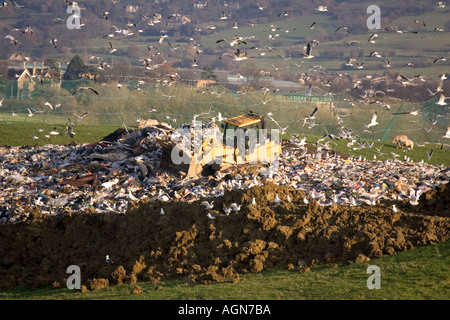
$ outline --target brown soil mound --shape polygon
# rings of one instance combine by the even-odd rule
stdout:
[[[449,186],[443,185],[429,191],[421,196],[419,205],[414,207],[405,202],[395,202],[400,212],[394,213],[391,208],[392,203],[384,203],[379,206],[320,206],[315,202],[303,203],[304,194],[300,190],[268,183],[262,187],[256,187],[243,191],[226,192],[223,198],[215,198],[214,202],[216,219],[208,218],[205,208],[200,201],[191,204],[179,202],[149,202],[130,207],[127,214],[104,214],[88,213],[68,215],[61,217],[38,218],[34,220],[0,227],[0,288],[6,289],[18,286],[33,288],[58,284],[65,287],[68,276],[66,270],[69,265],[78,265],[81,270],[82,285],[90,290],[111,285],[149,281],[155,284],[166,279],[188,279],[196,283],[220,282],[224,281],[239,282],[239,274],[264,270],[278,266],[303,267],[327,263],[367,261],[371,258],[448,240],[450,232]],[[234,202],[242,205],[240,211],[224,216],[222,208]],[[277,193],[283,203],[276,205],[272,203]],[[110,256],[114,263],[106,263],[105,255]],[[292,202],[286,202],[287,194],[291,197]],[[251,204],[253,197],[257,204]],[[161,207],[166,214],[161,215]]]

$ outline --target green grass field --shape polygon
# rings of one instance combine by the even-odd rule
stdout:
[[[371,260],[370,262],[346,265],[338,264],[312,267],[309,272],[304,273],[294,269],[278,268],[257,273],[239,275],[242,282],[234,283],[230,281],[205,285],[193,284],[187,281],[179,280],[167,281],[156,284],[145,282],[136,283],[143,289],[143,294],[131,295],[134,284],[115,286],[83,293],[73,291],[66,288],[44,288],[33,290],[17,289],[0,291],[0,300],[446,300],[450,299],[450,282],[448,262],[450,257],[450,241],[438,244],[420,247],[404,252]],[[381,289],[368,289],[367,284],[368,277],[372,275],[366,272],[369,265],[375,265],[380,268],[381,276]],[[160,290],[155,290],[156,286],[160,286]]]
[[[123,127],[115,125],[89,124],[80,124],[74,129],[76,133],[73,139],[63,132],[67,130],[64,122],[64,118],[52,117],[53,121],[45,120],[45,122],[36,121],[23,116],[18,119],[12,117],[8,114],[0,114],[0,118],[4,119],[0,124],[0,146],[41,146],[50,144],[57,145],[66,145],[72,143],[81,144],[98,142],[117,129]],[[398,155],[398,159],[402,160],[407,157],[416,162],[423,161],[430,164],[450,166],[450,149],[446,148],[441,148],[441,144],[437,143],[425,143],[416,145],[413,151],[404,151],[395,147],[391,141],[382,141],[366,139],[361,140],[369,143],[373,142],[373,148],[364,148],[360,150],[351,150],[358,145],[347,147],[349,141],[342,139],[340,140],[332,140],[329,145],[332,150],[339,151],[352,156],[364,158],[367,160],[377,160],[382,161],[393,158],[393,153]],[[300,138],[306,136],[309,144],[315,145],[320,136],[299,134]],[[59,132],[59,135],[48,135],[54,129]],[[433,148],[433,154],[429,160],[427,154]],[[292,137],[288,133],[282,139],[289,139]],[[136,126],[132,124],[126,128],[131,129]],[[325,143],[331,139],[326,138],[322,143]],[[38,139],[32,139],[35,135]]]

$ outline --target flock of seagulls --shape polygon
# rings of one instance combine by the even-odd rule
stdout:
[[[230,48],[235,48],[234,52],[222,52],[218,58],[220,60],[230,57],[232,61],[240,62],[257,56],[250,56],[247,50],[243,49],[241,45],[248,45],[250,41],[257,40],[255,36],[247,37],[237,35],[229,39],[223,38],[217,39],[215,43],[219,45],[225,42]],[[161,30],[161,34],[156,46],[148,45],[149,58],[140,59],[146,70],[153,70],[165,64],[167,59],[160,63],[155,63],[156,57],[161,55],[158,51],[166,42],[171,51],[177,51],[181,46],[169,40],[169,36],[166,30]],[[128,37],[133,35],[135,31],[142,33],[142,29],[136,30],[138,23],[125,23],[122,28],[112,24],[110,25],[112,32],[102,37],[111,39],[118,35]],[[302,61],[294,64],[300,68],[305,60],[315,59],[315,55],[313,52],[320,42],[313,39],[304,44],[303,52],[299,52]],[[367,57],[371,59],[382,59],[382,67],[388,69],[394,68],[393,63],[384,53],[378,52],[376,48],[372,49]],[[149,26],[154,26],[161,23],[164,19],[161,14],[156,12],[149,15],[139,14],[142,21]],[[435,104],[439,106],[446,106],[448,98],[443,93],[442,84],[445,79],[445,72],[441,78],[441,83],[434,92],[428,89],[429,93],[435,95],[439,93],[439,97]],[[234,30],[240,30],[240,23],[225,11],[221,11],[218,21],[230,21],[229,27]],[[318,124],[315,123],[317,108],[310,114],[302,119],[303,125],[311,128]],[[353,57],[348,57],[345,63],[346,66],[361,69],[365,67],[364,62],[359,62]],[[12,29],[13,32],[20,32],[25,35],[33,36],[36,32],[32,26],[27,25],[23,28]],[[406,86],[412,84],[417,79],[400,73],[398,82]],[[261,56],[278,49],[276,47],[264,46],[260,48],[253,46],[249,50],[259,51]],[[194,38],[189,38],[189,44],[197,56],[202,52],[202,45],[195,42]],[[374,111],[370,123],[364,124],[364,128],[368,130],[378,125],[378,113]],[[90,91],[96,95],[100,94],[94,87],[82,86],[73,91],[73,96],[84,91]],[[390,111],[390,105],[377,100],[373,96],[365,101],[361,100],[360,102],[366,104],[378,103]],[[367,40],[368,45],[373,45],[380,41],[379,33],[375,32],[370,34]],[[352,34],[352,30],[348,26],[342,25],[334,29],[334,33]],[[99,69],[111,68],[110,64],[104,59],[94,56],[97,60]],[[99,13],[100,17],[109,22],[114,19],[110,10],[106,10]],[[112,40],[107,40],[108,45],[107,55],[117,54],[118,50],[113,44]],[[322,74],[328,73],[322,66],[315,66],[307,72]],[[277,13],[277,18],[287,17],[295,12],[291,9],[287,9]],[[282,126],[271,116],[267,116],[284,134],[289,126]],[[8,34],[5,39],[15,46],[20,42],[12,34]],[[414,19],[413,22],[421,28],[430,27],[423,19]],[[176,75],[167,75],[167,79],[164,84],[169,85],[180,78]],[[394,27],[385,27],[385,32],[395,32],[400,34],[407,32]],[[329,12],[328,6],[321,5],[314,8],[317,13]],[[441,55],[433,60],[434,64],[447,62],[447,57]],[[290,61],[292,57],[278,53],[274,55],[284,61]],[[269,7],[255,2],[255,10],[264,11]],[[199,67],[199,58],[191,59],[191,67],[194,69]],[[346,46],[359,45],[362,43],[355,40],[345,41]],[[306,28],[312,30],[317,29],[319,23],[315,21]],[[49,39],[54,48],[58,48],[58,38]],[[283,29],[272,24],[270,27],[272,32],[278,32]],[[167,20],[182,16],[181,14],[173,13],[166,18]],[[440,9],[447,7],[445,2],[438,2],[436,6]],[[423,109],[408,112],[409,115],[419,115]],[[325,80],[322,84],[328,88],[332,85],[331,81]],[[259,99],[264,106],[272,100],[268,99]],[[280,71],[284,68],[271,64],[275,71]],[[337,122],[342,122],[344,116],[336,115]],[[410,62],[403,65],[403,67],[417,67]],[[351,78],[348,74],[335,73],[335,75]],[[30,118],[37,111],[28,109]],[[271,34],[270,37],[273,41],[280,34]],[[172,95],[162,95],[168,99],[176,97]],[[24,6],[13,3],[16,8],[24,8]],[[310,86],[307,95],[311,95],[312,87]],[[217,29],[210,25],[207,29],[212,30]],[[122,86],[119,82],[117,86],[120,90]],[[397,112],[392,115],[406,114]],[[360,84],[355,82],[355,89]],[[265,75],[268,71],[261,70]],[[5,1],[3,7],[8,6]],[[245,94],[245,90],[238,92]],[[414,34],[418,31],[409,31]],[[66,0],[67,5],[72,4]],[[54,106],[48,105],[52,110]],[[69,135],[74,135],[72,130]],[[196,28],[199,32],[203,30]],[[118,2],[113,1],[113,5]]]

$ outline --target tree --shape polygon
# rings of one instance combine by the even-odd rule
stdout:
[[[68,66],[66,71],[63,76],[63,80],[74,80],[79,79],[81,78],[81,74],[85,72],[85,65],[82,59],[77,55],[75,55],[71,60]]]
[[[213,80],[217,81],[217,77],[212,68],[208,67],[204,67],[202,72],[201,73],[200,77],[203,79],[209,80]]]

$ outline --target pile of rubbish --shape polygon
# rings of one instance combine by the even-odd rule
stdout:
[[[118,129],[97,143],[78,145],[47,145],[40,147],[0,147],[0,223],[9,224],[32,219],[47,215],[64,215],[80,211],[126,213],[130,204],[142,201],[178,201],[191,202],[202,199],[222,197],[226,190],[243,190],[270,182],[299,189],[306,195],[304,201],[316,200],[320,205],[337,204],[355,206],[364,204],[375,205],[381,200],[407,200],[416,203],[421,194],[450,180],[450,171],[447,167],[398,160],[380,161],[349,158],[326,152],[311,151],[307,145],[297,145],[294,137],[290,142],[290,147],[283,147],[282,155],[272,164],[237,165],[224,171],[210,171],[189,179],[180,179],[180,173],[162,169],[163,154],[161,145],[165,143],[183,145],[186,141],[185,137],[197,132],[192,124],[185,124],[176,131],[170,126],[154,122],[150,125],[134,130]],[[201,137],[212,137],[222,142],[220,130],[214,124],[202,125]]]

